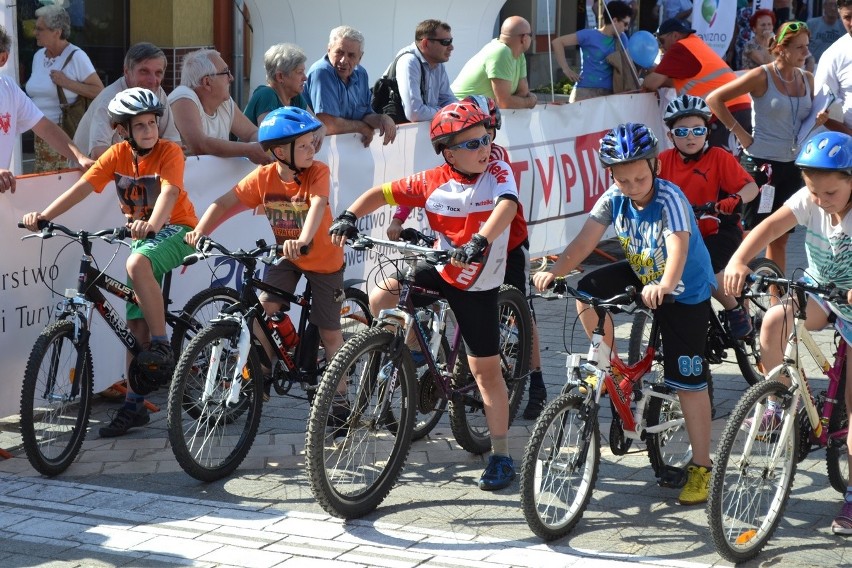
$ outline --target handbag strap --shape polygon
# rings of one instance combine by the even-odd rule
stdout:
[[[68,105],[67,99],[64,93],[63,89],[56,85],[56,87],[60,105],[60,107],[64,107]],[[65,68],[78,50],[79,49],[74,49],[66,58],[60,70],[64,70]]]

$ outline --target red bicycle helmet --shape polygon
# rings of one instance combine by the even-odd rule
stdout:
[[[440,154],[454,136],[479,125],[488,126],[492,119],[475,104],[467,102],[456,102],[443,107],[432,119],[430,131],[430,138],[436,154]]]

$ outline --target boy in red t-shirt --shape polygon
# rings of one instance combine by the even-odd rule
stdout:
[[[238,212],[263,207],[277,242],[283,246],[282,261],[267,270],[263,281],[281,289],[293,292],[302,274],[311,282],[312,296],[310,320],[318,329],[329,361],[343,343],[340,321],[340,313],[343,297],[343,250],[332,244],[328,232],[332,219],[329,204],[330,178],[328,165],[314,160],[313,133],[323,125],[307,111],[289,106],[275,109],[266,116],[259,127],[258,141],[276,159],[275,163],[260,166],[241,180],[236,186],[216,200],[203,215],[196,228],[187,234],[186,242],[194,247],[200,237],[210,233],[226,218]],[[263,291],[259,297],[266,313],[270,315],[282,309],[285,303],[283,298]],[[265,345],[268,355],[272,356],[271,345]],[[307,253],[301,254],[302,247],[307,247]]]
[[[92,192],[100,193],[109,182],[115,182],[121,209],[126,217],[133,241],[126,265],[129,279],[138,300],[138,306],[127,304],[127,324],[137,340],[151,346],[137,355],[136,360],[141,370],[160,381],[171,375],[175,360],[166,333],[165,310],[160,283],[164,274],[181,264],[184,257],[193,250],[184,243],[184,236],[198,221],[184,186],[184,154],[175,142],[159,140],[158,119],[163,113],[163,105],[149,89],[131,88],[117,94],[107,107],[111,123],[126,140],[110,147],[78,181],[43,211],[28,213],[22,221],[31,230],[37,230],[38,220],[52,220],[80,202]],[[100,437],[124,436],[129,429],[147,424],[150,418],[144,404],[144,395],[152,389],[136,382],[134,373],[128,373],[128,388],[124,406],[116,412],[109,425],[100,429]],[[151,233],[157,234],[152,238],[145,238]]]

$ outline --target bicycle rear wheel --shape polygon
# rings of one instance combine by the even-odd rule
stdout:
[[[599,426],[596,417],[589,423],[590,410],[584,405],[584,397],[563,393],[547,405],[535,423],[532,434],[526,446],[521,465],[520,492],[523,513],[530,528],[537,536],[547,540],[553,540],[567,535],[580,520],[591,498],[597,477],[600,463],[600,443]]]
[[[782,517],[793,481],[797,463],[798,420],[795,406],[788,400],[786,387],[778,381],[767,380],[750,387],[744,394],[732,412],[718,445],[711,477],[707,510],[710,529],[717,552],[724,558],[732,562],[742,562],[755,557],[770,539]],[[764,414],[770,395],[786,402],[781,421],[764,419]]]
[[[498,297],[498,309],[500,325],[500,337],[499,354],[501,361],[501,368],[508,392],[509,426],[511,426],[524,394],[528,374],[532,340],[532,321],[527,300],[520,291],[510,285],[501,285]],[[450,403],[450,421],[452,432],[459,445],[467,451],[476,454],[483,454],[491,449],[490,435],[480,393],[470,372],[465,352],[460,348],[453,375],[453,390],[474,387]]]
[[[369,299],[366,293],[359,289],[350,286],[344,289],[345,297],[341,307],[341,315],[340,317],[342,333],[345,341],[355,334],[369,328],[372,323],[372,317],[369,305]]]
[[[850,481],[848,453],[845,436],[830,439],[826,451],[826,460],[828,477],[833,488],[842,494],[845,493]],[[838,390],[840,400],[835,405],[829,421],[828,433],[836,432],[849,427],[848,415],[843,394],[847,383],[845,365],[841,371],[840,384]],[[850,351],[847,349],[847,358]]]
[[[217,287],[200,291],[188,300],[182,310],[181,319],[174,326],[171,343],[174,355],[178,359],[183,350],[197,333],[207,326],[212,319],[219,315],[223,308],[239,301],[239,295],[237,291],[228,287]]]
[[[252,446],[259,426],[262,411],[263,375],[255,354],[250,350],[248,361],[241,370],[237,369],[238,357],[237,346],[241,328],[234,322],[219,322],[209,327],[204,328],[189,344],[179,359],[169,392],[168,407],[168,433],[174,455],[186,473],[202,481],[214,481],[227,476],[239,466]],[[239,373],[241,384],[234,384],[234,372]]]
[[[414,400],[416,391],[415,373],[409,352],[391,331],[379,328],[370,328],[350,338],[332,359],[320,383],[310,412],[306,440],[306,463],[312,491],[319,504],[330,514],[347,519],[362,517],[375,509],[389,493],[404,466],[410,449],[415,410]]]
[[[684,469],[692,458],[692,450],[685,424],[683,413],[676,393],[666,387],[655,384],[654,389],[660,389],[658,393],[651,394],[646,411],[646,425],[649,430],[660,425],[670,424],[667,428],[659,432],[646,434],[646,442],[649,459],[654,470],[658,477],[665,466]]]
[[[37,338],[27,362],[21,393],[20,408],[20,425],[23,444],[28,460],[37,471],[48,476],[54,476],[66,470],[75,459],[85,438],[89,421],[93,391],[93,375],[92,358],[88,343],[75,343],[74,338],[75,325],[73,321],[63,320],[54,323],[45,328]],[[75,381],[80,391],[72,398],[71,391]],[[82,370],[78,376],[77,367]]]

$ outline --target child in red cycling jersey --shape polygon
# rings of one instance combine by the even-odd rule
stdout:
[[[692,205],[715,203],[718,216],[705,215],[698,220],[698,226],[710,255],[713,270],[718,284],[713,296],[727,311],[726,318],[731,334],[738,339],[752,333],[750,318],[742,307],[738,307],[735,297],[725,294],[722,285],[722,272],[731,256],[742,241],[743,233],[740,223],[740,204],[751,202],[758,194],[758,186],[732,154],[720,148],[707,146],[708,124],[712,113],[702,98],[683,94],[669,103],[664,114],[664,121],[669,129],[668,136],[675,146],[660,153],[660,177],[673,183],[681,189]]]
[[[419,285],[441,291],[448,301],[458,321],[467,350],[471,371],[481,392],[491,439],[493,453],[479,481],[482,490],[497,490],[508,486],[516,475],[508,444],[508,398],[499,358],[499,326],[497,305],[498,289],[503,282],[509,235],[508,228],[517,210],[517,190],[512,172],[506,163],[489,161],[491,138],[485,130],[491,119],[474,104],[462,102],[448,105],[436,114],[431,123],[430,136],[434,149],[447,161],[444,165],[369,189],[338,217],[330,229],[333,241],[339,245],[357,234],[357,219],[386,204],[424,208],[431,227],[439,236],[437,247],[452,251],[451,264],[435,267],[422,263],[417,269],[415,280]],[[389,292],[371,297],[371,308],[377,311],[397,305],[398,285],[390,279],[385,287]]]

